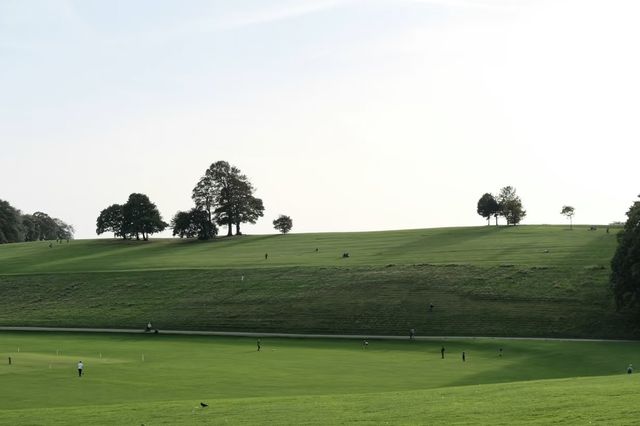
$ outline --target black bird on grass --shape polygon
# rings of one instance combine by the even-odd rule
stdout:
[[[204,403],[205,402],[200,402],[200,406],[203,408],[208,407],[208,404]]]

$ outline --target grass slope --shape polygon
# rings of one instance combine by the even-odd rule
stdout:
[[[563,421],[574,423],[632,424],[640,411],[636,404],[638,377],[623,374],[628,362],[638,363],[640,343],[550,342],[484,340],[435,342],[373,341],[365,351],[358,341],[263,339],[263,351],[256,352],[254,339],[143,335],[84,335],[53,333],[0,333],[0,357],[13,356],[13,365],[0,364],[0,424],[151,424],[258,423],[287,424],[364,422],[372,423],[540,423]],[[76,378],[75,363],[82,358],[86,367],[86,377]],[[447,357],[440,360],[439,346],[446,345]],[[196,408],[201,400],[211,404],[207,409]],[[464,364],[459,357],[463,349],[469,356]],[[502,358],[497,356],[499,346],[505,350]]]
[[[482,227],[359,233],[248,236],[205,242],[170,240],[143,242],[104,240],[74,241],[49,248],[46,242],[0,245],[0,325],[139,327],[151,319],[159,328],[297,332],[403,334],[415,327],[421,335],[562,336],[573,337],[633,337],[639,335],[627,313],[615,313],[608,290],[608,264],[616,245],[615,235],[578,226],[572,231],[560,226],[527,226],[506,228]],[[340,257],[344,251],[351,253],[349,259]],[[436,307],[432,313],[427,308],[432,302]]]

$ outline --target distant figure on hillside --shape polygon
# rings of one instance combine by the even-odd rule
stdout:
[[[264,253],[266,254],[264,256],[266,261],[268,258],[268,253]]]
[[[319,248],[316,248],[315,251],[316,253],[319,252]]]
[[[431,304],[429,306],[429,311],[432,312],[434,308],[434,306],[435,305]]]
[[[442,346],[441,351],[441,359],[444,359],[445,357],[445,350],[444,346]]]
[[[608,235],[609,231],[609,227],[606,227],[606,232]]]
[[[499,348],[499,357],[502,357],[503,353],[503,349],[501,348]]]
[[[410,330],[409,336],[410,340],[414,340],[415,336],[415,330],[416,329],[412,328]]]
[[[633,370],[632,364],[629,364],[628,368],[627,366],[627,374],[632,374]]]
[[[8,364],[11,365],[12,363],[12,358],[10,357],[8,357]]]
[[[367,339],[365,338],[363,341],[363,345],[362,343],[363,349],[367,349],[368,345],[369,344]]]
[[[145,328],[145,332],[149,332],[152,331],[152,325],[150,321],[149,321]]]
[[[244,281],[244,275],[241,275],[241,281]]]
[[[466,360],[466,355],[464,351],[462,353],[462,361],[465,362]]]
[[[83,370],[84,366],[82,361],[79,361],[77,365],[78,373],[78,377],[81,377],[83,374]]]
[[[260,339],[257,339],[257,351],[260,351],[261,349],[261,343]]]
[[[350,256],[348,252],[344,252],[342,255],[343,258],[349,258]]]

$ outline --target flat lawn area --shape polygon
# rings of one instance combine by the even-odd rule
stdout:
[[[495,423],[571,421],[576,422],[631,423],[640,412],[635,402],[639,393],[637,375],[627,376],[623,371],[630,362],[640,366],[640,343],[489,340],[401,341],[371,341],[366,351],[357,340],[262,339],[262,351],[256,352],[256,339],[147,335],[115,335],[56,333],[0,333],[0,424],[144,424],[265,423],[280,424],[361,422],[376,423]],[[79,359],[85,363],[85,376],[78,379],[75,365]],[[442,344],[447,349],[444,361],[439,355]],[[468,355],[465,363],[461,360],[462,350]],[[210,405],[200,409],[201,400]],[[498,356],[498,348],[503,348],[503,357]]]

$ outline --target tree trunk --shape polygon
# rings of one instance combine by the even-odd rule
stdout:
[[[494,215],[495,219],[495,225],[498,226],[498,215],[496,215],[498,214]]]
[[[139,234],[140,233],[136,232],[136,240],[139,241],[140,237],[139,239]]]
[[[237,222],[236,225],[236,235],[242,235],[241,231],[240,230],[240,222]]]
[[[230,221],[228,224],[228,231],[227,236],[231,236],[233,235],[232,231],[232,227],[233,225]]]

